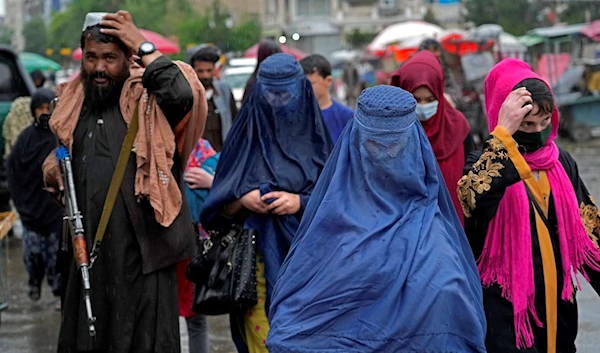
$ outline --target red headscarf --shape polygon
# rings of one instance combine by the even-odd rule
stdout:
[[[452,200],[462,224],[464,218],[456,190],[458,182],[462,176],[465,162],[464,153],[464,142],[470,131],[470,127],[464,115],[452,107],[444,96],[444,76],[441,64],[435,55],[428,51],[421,51],[406,62],[392,78],[391,85],[401,88],[412,93],[418,88],[424,86],[430,90],[439,103],[437,113],[430,119],[421,123],[428,137],[450,193]]]

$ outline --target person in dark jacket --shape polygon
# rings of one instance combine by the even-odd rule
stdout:
[[[221,55],[220,50],[214,46],[207,46],[197,50],[191,59],[190,64],[194,69],[200,81],[206,90],[206,94],[208,107],[208,113],[203,138],[209,141],[213,148],[218,152],[223,148],[223,143],[227,135],[238,112],[235,100],[230,88],[226,82],[218,80],[216,76],[216,65]]]
[[[560,123],[559,111],[550,86],[535,73],[526,63],[516,59],[506,59],[496,65],[485,80],[485,105],[491,132],[482,149],[471,153],[467,158],[463,176],[458,185],[458,192],[465,217],[466,234],[478,263],[483,290],[483,301],[487,323],[486,349],[488,353],[574,353],[578,327],[577,293],[580,289],[578,277],[587,280],[600,295],[600,220],[597,206],[579,174],[577,164],[571,155],[555,143]]]
[[[42,165],[46,157],[56,146],[56,139],[48,127],[49,111],[49,104],[55,97],[54,91],[46,89],[40,89],[33,94],[30,105],[31,113],[35,118],[34,123],[24,130],[19,136],[8,159],[7,169],[9,190],[24,227],[23,250],[23,257],[29,277],[29,297],[36,301],[40,299],[42,281],[46,278],[55,296],[60,296],[60,276],[56,271],[56,259],[59,243],[59,237],[62,220],[62,212],[60,207],[44,189],[42,169]]]
[[[46,81],[46,77],[44,75],[41,70],[33,70],[30,75],[37,89],[38,88],[42,88],[44,85]]]
[[[71,162],[77,202],[83,217],[83,225],[88,250],[96,243],[97,258],[89,274],[92,289],[90,299],[95,320],[96,336],[91,336],[84,301],[81,278],[69,241],[64,256],[70,260],[61,268],[64,296],[57,353],[104,352],[123,353],[138,352],[159,353],[180,351],[179,313],[176,280],[176,264],[196,254],[196,235],[183,188],[182,173],[187,159],[203,132],[207,110],[205,91],[192,68],[184,63],[170,60],[142,35],[128,12],[87,14],[81,34],[82,66],[79,76],[56,89],[59,99],[49,124],[62,146],[71,146]],[[135,147],[127,163],[101,246],[95,241],[109,187],[123,143],[136,113],[139,124]],[[61,168],[55,153],[50,153],[43,166],[45,183],[49,191],[58,193],[62,184]],[[136,65],[132,65],[136,51],[140,60]]]

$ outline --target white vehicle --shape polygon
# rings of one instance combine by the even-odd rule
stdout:
[[[227,67],[243,67],[250,66],[254,68],[257,64],[257,59],[255,58],[233,58],[235,59],[230,59],[227,64]]]
[[[255,70],[255,66],[250,66],[247,65],[243,66],[227,66],[223,71],[222,75],[222,79],[228,84],[231,89],[238,108],[238,110],[241,106],[245,88],[247,82],[250,78]],[[256,60],[253,61],[256,63]]]

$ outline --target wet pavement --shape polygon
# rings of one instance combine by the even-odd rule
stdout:
[[[2,254],[1,259],[4,272],[4,281],[8,294],[10,305],[8,309],[0,314],[0,353],[48,353],[56,351],[56,344],[60,321],[60,314],[55,308],[57,300],[53,298],[47,285],[43,287],[41,300],[33,303],[27,296],[26,274],[21,257],[22,251],[20,241],[16,239],[5,239],[2,243]],[[600,299],[590,286],[585,284],[583,290],[578,296],[580,317],[579,334],[577,341],[578,353],[597,353],[600,346]],[[600,200],[600,159],[597,154],[600,149],[600,140],[582,147],[564,144],[570,150],[577,161],[581,175],[591,194],[596,200]],[[230,340],[227,317],[212,317],[209,319],[211,352],[216,353],[234,353],[235,350]],[[187,345],[187,336],[185,332],[185,322],[181,319],[182,337],[182,352],[188,352]]]
[[[55,353],[60,321],[60,312],[56,309],[57,299],[53,297],[49,286],[45,284],[42,288],[42,298],[37,302],[31,301],[27,295],[26,272],[21,258],[22,252],[21,241],[17,239],[5,239],[2,243],[2,266],[4,270],[4,285],[8,292],[9,308],[0,313],[0,353]],[[236,351],[230,339],[228,317],[209,317],[210,335],[211,353],[235,353]],[[185,320],[180,318],[182,353],[188,353],[188,339],[186,331]]]

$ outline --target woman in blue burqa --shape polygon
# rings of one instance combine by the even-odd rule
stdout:
[[[284,260],[300,222],[309,198],[333,146],[311,85],[298,62],[288,54],[276,54],[263,61],[257,79],[226,140],[220,158],[212,189],[205,204],[201,219],[202,225],[211,229],[217,229],[219,223],[243,210],[250,211],[245,223],[246,228],[256,230],[258,239],[257,274],[258,305],[247,312],[231,316],[232,333],[239,352],[267,352],[265,342],[269,330],[268,313],[270,298],[280,267]]]
[[[428,139],[415,114],[416,101],[411,94],[397,87],[379,86],[365,90],[358,100],[358,110],[343,132],[317,184],[274,289],[270,311],[271,330],[266,344],[270,352],[317,353],[379,352],[402,353],[485,353],[484,342],[486,327],[481,288],[474,257],[460,223]]]

